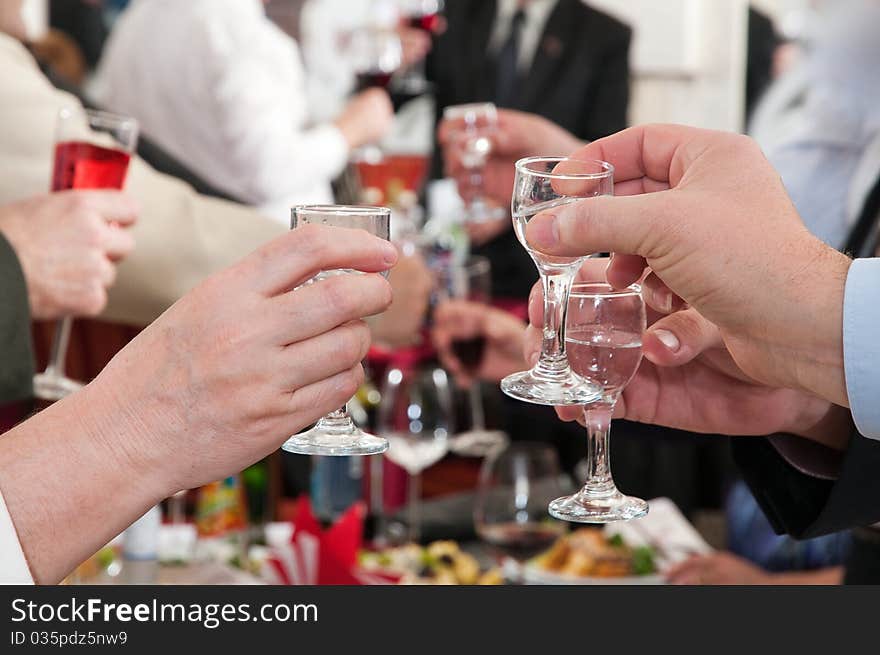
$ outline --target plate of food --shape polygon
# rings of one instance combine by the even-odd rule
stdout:
[[[359,566],[362,571],[398,581],[398,584],[425,585],[494,585],[503,584],[504,578],[498,569],[482,570],[476,558],[462,550],[455,541],[438,541],[425,546],[410,544],[378,551],[364,551],[359,556]]]
[[[548,585],[655,585],[664,584],[664,578],[658,571],[655,551],[649,546],[628,544],[621,535],[609,535],[597,528],[580,528],[562,536],[546,551],[530,560],[523,566],[522,577],[525,584]]]

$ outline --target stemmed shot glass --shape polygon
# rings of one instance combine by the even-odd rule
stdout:
[[[498,128],[498,118],[496,106],[490,102],[448,106],[444,111],[444,119],[455,125],[453,136],[460,151],[461,163],[466,172],[464,178],[458,180],[458,191],[465,204],[465,221],[479,223],[501,218],[505,216],[505,209],[489,202],[483,195],[483,184],[485,167],[492,150],[492,138]]]
[[[570,289],[575,275],[587,257],[561,257],[547,255],[531,247],[526,238],[526,226],[536,214],[578,202],[589,202],[590,198],[613,194],[613,166],[605,162],[556,157],[534,157],[517,161],[512,204],[512,216],[515,233],[537,266],[544,291],[542,345],[539,359],[531,370],[511,375],[502,380],[501,387],[506,394],[516,399],[537,404],[558,406],[587,404],[600,399],[602,390],[599,385],[574,373],[566,356],[565,335],[566,316]]]
[[[346,405],[320,419],[312,429],[293,436],[281,446],[283,450],[299,454],[333,456],[372,455],[385,452],[388,447],[388,440],[365,432],[356,425],[350,416]],[[312,205],[294,207],[291,211],[291,230],[307,224],[316,224],[343,228],[362,229],[373,235],[386,240],[390,240],[390,229],[391,209],[382,207],[349,206],[337,205]],[[336,275],[363,274],[358,271],[347,269],[319,272],[308,284]]]
[[[579,374],[598,383],[602,389],[600,399],[583,407],[588,438],[587,461],[587,479],[582,489],[572,496],[558,498],[549,505],[549,513],[556,518],[577,523],[601,523],[638,518],[648,513],[648,505],[644,500],[623,495],[616,487],[610,470],[609,441],[611,419],[616,402],[637,371],[642,357],[642,338],[646,325],[646,310],[639,285],[617,291],[605,283],[574,284],[569,303],[567,345],[572,368]]]
[[[137,145],[139,127],[136,119],[106,112],[68,108],[63,108],[57,117],[53,175],[51,186],[53,192],[77,189],[122,189],[124,184],[131,156]],[[66,358],[73,318],[67,317],[57,323],[47,368],[34,377],[34,393],[37,398],[47,401],[57,401],[82,388],[82,383],[68,378],[65,373]]]

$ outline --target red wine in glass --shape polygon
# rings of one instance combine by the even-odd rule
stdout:
[[[451,347],[454,354],[468,372],[473,374],[478,370],[482,362],[486,345],[486,338],[481,335],[473,338],[456,340],[452,342]]]
[[[512,522],[486,525],[479,528],[479,536],[493,547],[499,550],[504,554],[520,562],[526,561],[548,549],[563,532],[565,528],[549,523],[531,522],[521,523]]]
[[[85,142],[70,141],[57,144],[55,152],[55,163],[51,190],[56,191],[76,189],[122,189],[130,159],[130,155],[124,151],[100,146]]]
[[[437,12],[427,14],[412,16],[407,20],[409,27],[422,30],[429,34],[433,34],[439,25],[440,16]]]
[[[356,85],[358,90],[365,90],[372,87],[387,88],[391,80],[392,76],[392,72],[376,71],[359,72],[356,76]]]

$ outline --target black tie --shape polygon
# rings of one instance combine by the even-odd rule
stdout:
[[[511,107],[516,97],[518,77],[518,66],[520,33],[525,20],[525,11],[521,8],[514,14],[511,24],[510,34],[498,53],[497,60],[497,72],[495,100],[497,105],[504,107]]]

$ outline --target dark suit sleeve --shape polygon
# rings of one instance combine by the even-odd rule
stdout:
[[[590,86],[591,96],[587,105],[591,108],[584,118],[579,133],[581,137],[590,140],[595,140],[623,130],[628,126],[628,116],[630,93],[630,51],[632,32],[629,28],[621,25],[614,30],[613,36],[604,51],[604,55],[599,62],[595,83]]]
[[[880,521],[880,441],[869,439],[855,433],[842,459],[836,479],[817,478],[802,472],[781,455],[767,438],[742,438],[734,440],[733,454],[746,482],[777,533],[788,534],[799,539],[810,538],[859,526],[870,525]],[[839,457],[835,452],[820,446],[815,447],[825,449],[828,458]]]
[[[0,233],[0,405],[30,398],[32,394],[32,380],[34,373],[30,329],[29,306],[26,284],[16,254],[4,237]]]

